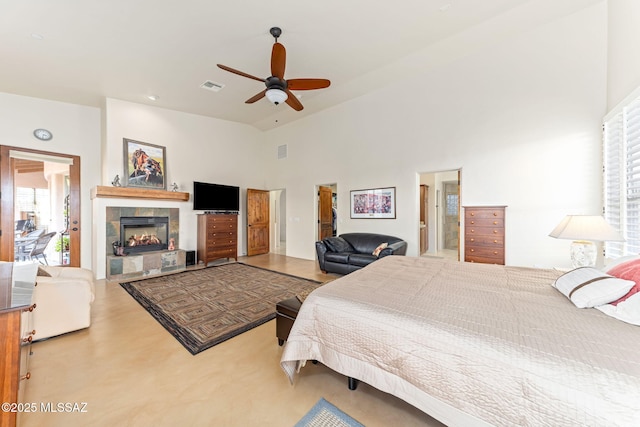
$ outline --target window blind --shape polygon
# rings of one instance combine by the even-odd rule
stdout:
[[[626,242],[605,242],[605,256],[612,258],[633,254],[640,254],[640,96],[628,101],[606,117],[603,126],[603,146],[604,214],[606,221],[623,234]]]

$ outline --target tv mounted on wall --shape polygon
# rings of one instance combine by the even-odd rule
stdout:
[[[197,211],[218,212],[239,212],[240,191],[239,187],[233,186],[199,182],[194,181],[193,194],[193,209]]]

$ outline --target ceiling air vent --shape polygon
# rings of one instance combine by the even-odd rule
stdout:
[[[278,160],[287,158],[287,144],[278,146],[277,151],[277,156]]]
[[[218,83],[208,80],[207,80],[199,87],[216,92],[220,91],[225,86],[222,84]]]

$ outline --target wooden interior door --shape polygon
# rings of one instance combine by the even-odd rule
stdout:
[[[9,261],[14,261],[14,242],[15,236],[14,221],[15,217],[14,210],[14,175],[16,167],[15,159],[10,156],[10,151],[14,150],[23,153],[32,153],[36,155],[59,157],[70,160],[69,171],[69,228],[68,232],[69,242],[69,266],[80,267],[80,257],[81,253],[80,242],[81,231],[80,214],[80,156],[70,155],[1,145],[0,150],[0,189],[1,193],[0,206],[0,260]]]
[[[250,256],[268,253],[270,249],[269,242],[269,191],[252,189],[247,189],[247,255]]]
[[[318,193],[319,200],[318,205],[318,223],[319,225],[318,234],[319,241],[327,237],[331,237],[333,234],[333,221],[332,198],[332,190],[330,187],[320,186]]]

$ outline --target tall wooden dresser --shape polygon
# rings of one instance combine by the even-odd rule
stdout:
[[[465,262],[472,262],[496,264],[505,265],[505,210],[506,206],[466,206],[464,208]]]
[[[224,258],[233,258],[237,261],[238,229],[238,214],[199,214],[197,222],[197,257],[198,263],[202,262],[206,265],[213,260]]]

